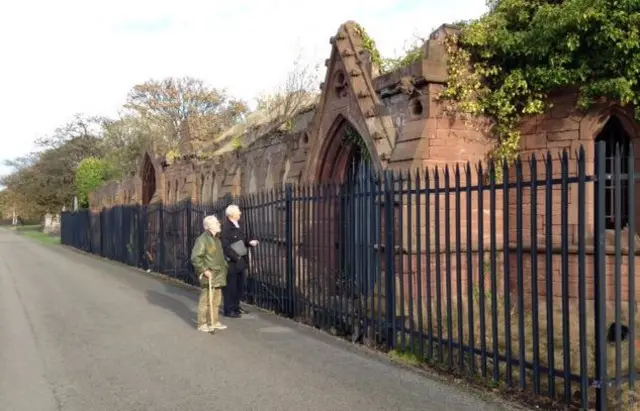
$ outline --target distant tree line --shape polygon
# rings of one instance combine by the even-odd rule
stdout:
[[[80,207],[88,207],[88,194],[106,181],[120,179],[137,170],[141,150],[150,149],[161,155],[179,151],[184,139],[183,126],[186,121],[193,121],[198,127],[198,138],[213,139],[231,126],[246,119],[249,110],[247,102],[230,95],[223,89],[210,86],[200,79],[188,77],[148,81],[134,86],[129,92],[125,103],[116,118],[110,118],[76,114],[72,121],[59,127],[36,141],[36,152],[4,162],[12,170],[9,174],[0,177],[0,184],[5,187],[0,192],[0,217],[9,218],[14,209],[23,219],[38,219],[48,212],[58,212],[64,207],[71,208],[76,195]],[[299,105],[296,99],[317,89],[317,67],[312,69],[296,61],[283,86],[258,98],[258,109],[277,111],[279,123]]]

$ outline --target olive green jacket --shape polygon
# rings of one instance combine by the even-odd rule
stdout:
[[[213,274],[212,279],[212,286],[217,288],[226,286],[227,267],[227,263],[224,256],[222,245],[220,239],[206,231],[196,239],[191,255],[191,262],[195,269],[196,274],[200,280],[201,287],[207,288],[209,285],[209,281],[206,276],[202,275],[206,270],[210,270]]]

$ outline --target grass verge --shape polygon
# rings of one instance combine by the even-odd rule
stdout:
[[[11,227],[10,229],[16,232],[25,237],[30,238],[42,243],[47,244],[60,244],[60,235],[52,235],[42,232],[42,225],[27,225],[23,226]]]

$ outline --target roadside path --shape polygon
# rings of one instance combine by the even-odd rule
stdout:
[[[194,330],[196,295],[193,291],[177,286],[113,262],[105,261],[58,246],[43,245],[0,228],[0,411],[19,411],[223,410],[350,411],[437,411],[498,410],[502,408],[440,382],[435,382],[394,365],[385,359],[324,334],[284,319],[254,310],[243,319],[227,320],[228,329],[211,336]]]

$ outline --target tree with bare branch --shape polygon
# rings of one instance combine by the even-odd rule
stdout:
[[[248,112],[248,107],[243,101],[230,97],[224,89],[217,89],[206,85],[202,80],[190,77],[168,78],[161,80],[150,80],[142,84],[134,86],[128,95],[127,102],[124,107],[145,121],[152,123],[162,130],[162,136],[155,135],[156,142],[166,149],[173,149],[179,146],[184,138],[182,134],[184,123],[190,119],[196,120],[202,129],[198,136],[204,138],[221,133],[242,118]]]
[[[268,118],[270,131],[282,128],[289,130],[291,126],[290,122],[292,118],[304,108],[313,103],[314,99],[317,95],[317,91],[319,80],[319,65],[313,65],[303,64],[301,54],[294,60],[292,69],[288,72],[285,81],[277,87],[272,93],[264,94],[256,98],[257,104],[257,110],[264,112]]]

